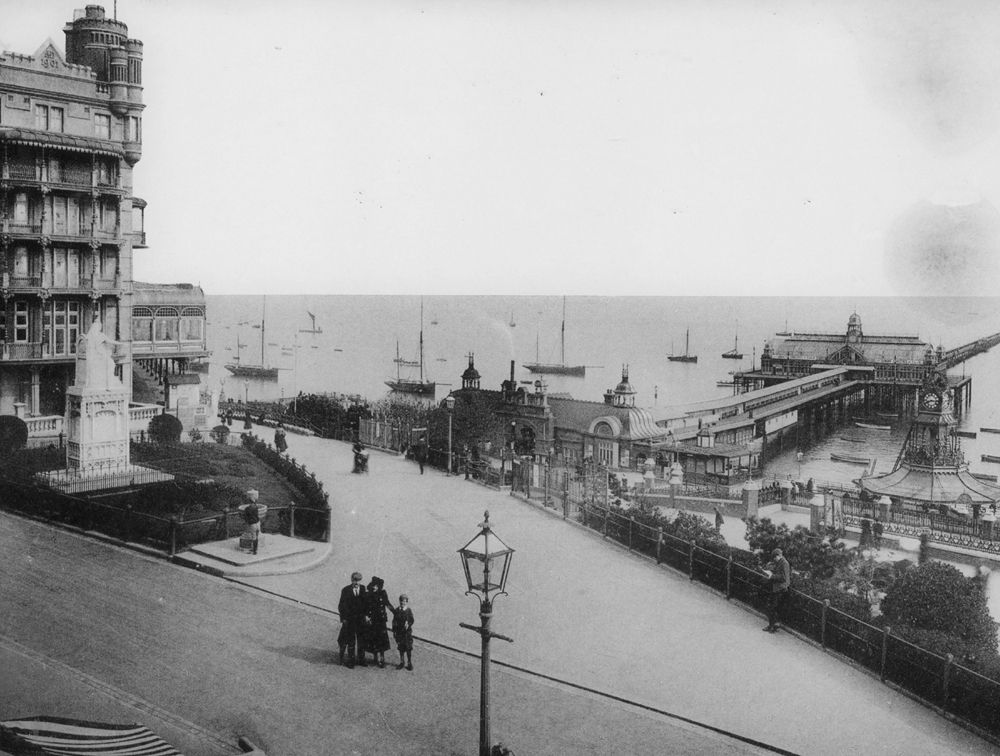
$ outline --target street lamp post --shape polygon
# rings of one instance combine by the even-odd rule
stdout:
[[[453,412],[455,404],[455,399],[453,395],[449,395],[445,400],[448,413],[448,436],[447,475],[451,476],[452,472],[453,451],[452,444],[452,426]]]
[[[484,514],[484,522],[480,524],[480,532],[459,551],[462,561],[468,588],[466,594],[479,598],[481,626],[459,623],[461,627],[479,633],[482,641],[481,666],[479,756],[490,756],[491,747],[489,702],[490,660],[490,639],[494,637],[513,643],[512,638],[492,632],[490,628],[493,601],[497,596],[506,595],[505,586],[513,550],[504,544],[490,529],[488,510]]]

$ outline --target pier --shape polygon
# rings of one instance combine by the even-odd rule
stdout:
[[[964,345],[948,351],[944,353],[944,359],[939,362],[939,366],[945,369],[953,367],[977,355],[986,351],[1000,343],[1000,332],[987,336],[983,337]]]

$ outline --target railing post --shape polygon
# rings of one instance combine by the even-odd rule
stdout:
[[[693,581],[694,577],[693,571],[694,563],[694,552],[695,544],[693,539],[689,541],[689,562],[688,566],[689,572],[689,580]]]
[[[633,533],[634,519],[634,515],[630,515],[629,519],[628,540],[628,548],[631,552],[633,544]]]
[[[663,527],[659,525],[658,530],[658,534],[656,546],[656,563],[659,564],[661,563],[661,552],[663,540]]]
[[[729,600],[732,594],[731,587],[732,568],[733,562],[731,547],[730,548],[726,565],[726,587],[725,591],[726,599]]]
[[[826,633],[828,612],[830,605],[830,599],[824,599],[822,604],[821,613],[821,624],[820,633],[821,647],[825,649],[826,647]]]
[[[171,519],[170,534],[170,550],[169,555],[172,557],[176,555],[177,551],[177,515],[172,515]]]
[[[883,630],[883,634],[881,654],[880,665],[880,679],[883,683],[885,680],[885,675],[887,656],[888,644],[891,631],[891,627],[887,625]]]
[[[295,502],[291,500],[290,505],[290,537],[295,537]]]
[[[608,530],[608,522],[610,511],[608,507],[605,507],[604,512],[604,517],[602,533],[602,537],[606,538]]]
[[[942,698],[941,705],[942,709],[946,711],[948,707],[950,675],[954,660],[953,654],[947,653],[945,660],[945,664],[942,676]]]
[[[127,503],[125,509],[125,536],[124,540],[127,542],[131,540],[131,529],[132,507],[132,503]]]

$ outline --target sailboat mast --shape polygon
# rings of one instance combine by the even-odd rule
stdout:
[[[564,295],[563,302],[563,308],[561,330],[561,364],[565,365],[565,311],[566,299]]]
[[[266,298],[262,305],[261,337],[261,366],[265,366],[265,325],[266,303]]]
[[[423,381],[424,355],[423,350],[423,302],[421,298],[421,318],[420,325],[419,348],[419,359],[420,365],[419,372],[421,385]]]
[[[685,350],[685,356],[688,356],[689,352],[689,329],[686,329]]]

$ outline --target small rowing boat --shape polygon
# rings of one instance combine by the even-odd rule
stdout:
[[[850,437],[846,437],[840,436],[840,440],[853,443],[863,443],[863,439],[852,438]]]
[[[988,433],[1000,434],[1000,429],[997,428],[981,427],[979,432]]]
[[[1000,456],[985,454],[981,454],[981,460],[985,462],[1000,463]]]
[[[998,482],[998,476],[989,474],[971,473],[974,478],[984,481],[994,483]]]
[[[955,430],[954,435],[959,437],[973,439],[977,439],[977,434],[971,431],[967,431]]]
[[[830,458],[834,461],[844,462],[854,464],[859,464],[868,465],[871,460],[870,458],[836,453],[831,453]]]
[[[855,422],[856,427],[878,430],[884,430],[888,431],[892,429],[890,425],[873,424],[861,422]]]

